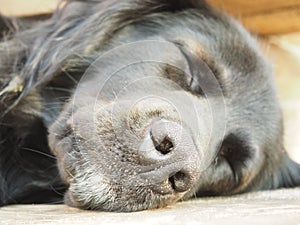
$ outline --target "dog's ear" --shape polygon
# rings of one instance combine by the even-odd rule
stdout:
[[[283,156],[279,154],[274,157],[278,159],[275,161],[270,158],[269,160],[266,160],[260,173],[253,182],[249,190],[263,190],[294,187],[300,186],[300,165],[294,161],[284,152],[282,152]]]
[[[51,14],[41,14],[43,15],[38,15],[22,17],[7,17],[0,14],[0,117],[4,116],[9,109],[14,107],[15,102],[22,94],[25,89],[25,77],[20,75],[20,71],[26,61],[27,55],[30,49],[30,45],[33,41],[33,37],[32,33],[26,31],[31,29],[30,28],[51,17]]]
[[[277,171],[275,168],[273,179],[273,185],[275,188],[282,187],[294,187],[299,186],[300,188],[300,165],[291,159],[288,155],[284,155],[284,159],[283,157],[282,164],[278,167]]]

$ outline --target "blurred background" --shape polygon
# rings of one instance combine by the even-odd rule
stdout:
[[[276,82],[278,89],[278,95],[282,106],[285,124],[285,139],[286,147],[290,155],[300,163],[300,0],[207,0],[210,4],[219,9],[227,12],[243,23],[254,35],[259,41],[265,53],[273,63],[274,67]],[[59,1],[57,0],[0,0],[0,13],[9,16],[26,16],[43,13],[49,13],[55,9]]]

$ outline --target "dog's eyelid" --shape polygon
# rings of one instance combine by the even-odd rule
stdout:
[[[188,65],[188,69],[190,73],[191,78],[188,83],[190,91],[195,94],[200,95],[204,95],[202,88],[201,90],[201,85],[211,86],[206,82],[213,79],[206,79],[208,75],[213,75],[216,80],[219,84],[224,84],[225,75],[223,78],[224,72],[222,66],[218,65],[210,54],[203,50],[200,45],[195,43],[196,42],[190,40],[186,42],[181,40],[177,41],[174,41],[174,43],[179,49],[186,60]],[[222,89],[224,96],[225,94],[225,87],[217,85]],[[210,82],[215,85],[215,82]],[[193,44],[187,44],[191,42]]]
[[[190,61],[190,63],[198,61],[203,61],[209,68],[213,68],[215,65],[215,63],[212,56],[204,49],[202,48],[200,44],[193,40],[188,39],[186,40],[178,40],[174,41],[174,43],[179,49],[182,53],[186,59]]]

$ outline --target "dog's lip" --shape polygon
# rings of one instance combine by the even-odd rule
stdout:
[[[72,164],[70,161],[70,157],[67,152],[74,151],[75,148],[77,152],[79,150],[76,145],[73,144],[73,136],[72,131],[70,134],[66,135],[62,139],[58,140],[56,144],[51,148],[51,150],[56,157],[57,161],[58,168],[60,173],[60,176],[65,184],[69,186],[70,184],[70,179],[76,175],[74,169],[72,169]]]
[[[151,202],[148,202],[144,201],[143,203],[144,205],[145,206],[139,209],[131,209],[129,208],[125,210],[128,212],[140,211],[142,210],[160,208],[169,205],[173,204],[178,201],[183,197],[184,193],[163,193],[159,191],[153,190],[151,190],[151,194],[149,193],[148,192],[148,196],[154,197],[152,196],[155,195],[155,201]],[[127,203],[125,202],[114,202],[115,205],[106,205],[106,203],[97,204],[92,204],[81,202],[76,199],[76,193],[74,193],[69,189],[68,189],[64,196],[64,203],[69,206],[71,207],[90,210],[94,210],[115,211],[120,211],[120,204],[121,205],[123,205]],[[109,206],[109,209],[107,209],[107,206]],[[99,195],[101,194],[99,191]],[[122,212],[124,209],[121,210]],[[131,198],[134,199],[134,197]]]
[[[73,195],[72,194],[70,190],[69,190],[65,193],[64,198],[64,203],[69,206],[72,207],[76,208],[80,208],[83,207],[80,203],[75,200]]]
[[[71,181],[76,175],[76,171],[71,168],[72,164],[69,159],[68,150],[60,151],[60,153],[56,154],[62,179],[68,185],[70,185]],[[148,184],[148,186],[152,186],[151,189],[157,193],[155,194],[169,195],[167,194],[174,195],[175,193],[170,183],[168,178],[163,180],[158,180],[153,183],[158,185]],[[71,133],[58,142],[56,148],[66,148],[66,147],[59,147],[62,145],[68,145],[67,147],[72,149],[71,151],[81,152],[81,148],[80,144],[76,139],[73,133]],[[142,166],[136,175],[137,176],[144,181],[143,177],[157,172],[153,166]],[[180,167],[180,161],[174,161],[174,162],[159,166],[159,169],[164,170],[170,167]],[[75,141],[78,144],[74,144]]]

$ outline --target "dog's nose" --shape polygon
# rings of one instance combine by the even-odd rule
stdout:
[[[146,135],[140,147],[139,151],[140,161],[141,165],[145,165],[146,168],[151,168],[146,172],[141,175],[149,181],[152,185],[157,186],[164,184],[168,181],[169,186],[176,192],[184,192],[188,190],[192,187],[198,176],[200,163],[199,160],[199,155],[193,141],[191,134],[182,126],[178,123],[164,120],[160,120],[153,123],[150,127],[149,131]]]

